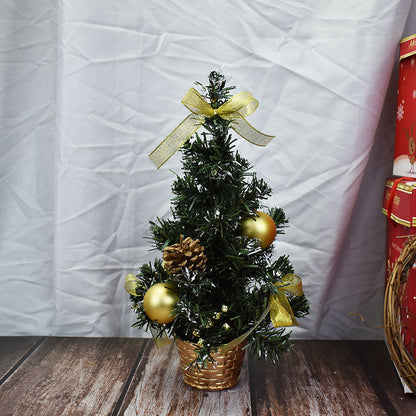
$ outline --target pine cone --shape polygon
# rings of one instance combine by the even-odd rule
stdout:
[[[204,253],[204,247],[199,244],[199,239],[193,240],[189,237],[183,240],[183,235],[180,235],[180,244],[176,244],[166,247],[163,252],[164,266],[168,273],[179,273],[183,267],[191,271],[201,271],[205,268],[205,264],[207,260],[206,256]]]

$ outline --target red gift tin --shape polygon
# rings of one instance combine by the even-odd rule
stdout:
[[[386,257],[386,283],[396,262],[399,257],[406,242],[407,237],[416,233],[416,179],[409,177],[407,178],[390,178],[386,180],[385,187],[383,207],[383,211],[387,216]],[[406,285],[401,302],[401,320],[403,339],[404,345],[413,358],[416,359],[416,264],[409,271]]]
[[[395,144],[393,174],[399,176],[407,176],[416,177],[415,169],[416,161],[416,34],[400,40],[400,57],[396,121]]]

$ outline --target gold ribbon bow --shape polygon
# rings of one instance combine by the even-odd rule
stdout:
[[[298,325],[298,324],[291,308],[285,292],[289,293],[296,296],[301,296],[303,293],[302,282],[299,276],[292,274],[286,274],[281,280],[280,282],[274,284],[278,287],[278,292],[275,294],[270,296],[268,305],[255,325],[249,330],[240,336],[234,339],[227,344],[221,347],[221,348],[224,353],[244,341],[257,327],[265,318],[269,312],[272,323],[274,327],[284,327]]]
[[[159,168],[186,142],[205,121],[205,117],[213,117],[218,114],[223,119],[231,120],[231,127],[241,136],[248,141],[259,146],[266,146],[275,136],[266,135],[257,130],[246,121],[244,118],[254,112],[258,106],[258,101],[247,91],[236,94],[223,104],[217,109],[212,108],[204,99],[200,93],[193,88],[190,88],[181,101],[184,106],[188,108],[191,112],[159,145],[149,156],[153,163]]]
[[[130,274],[127,274],[124,285],[124,289],[130,294],[134,296],[136,296],[136,289],[137,283],[139,280],[134,274],[128,273]]]
[[[277,293],[271,295],[269,300],[270,308],[270,317],[274,327],[284,327],[298,325],[288,300],[285,292],[289,293],[296,296],[301,296],[303,293],[302,282],[299,276],[292,274],[286,274],[281,280],[280,282],[274,284],[278,289]]]

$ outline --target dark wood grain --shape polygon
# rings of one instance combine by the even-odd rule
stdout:
[[[30,355],[43,338],[39,337],[25,337],[0,337],[0,385],[8,377],[15,367]]]
[[[67,415],[110,415],[117,403],[132,370],[143,345],[143,340],[134,339],[88,338],[48,338],[31,355],[0,387],[0,403],[2,416]]]
[[[391,360],[387,348],[383,342],[375,341],[358,341],[353,344],[357,355],[362,366],[365,370],[376,394],[388,412],[389,416],[401,415],[406,416],[416,416],[416,397],[412,394],[405,394],[402,384]]]
[[[349,344],[335,341],[297,341],[294,348],[283,356],[277,366],[273,366],[264,362],[254,362],[252,366],[252,384],[256,389],[256,415],[263,416],[269,415],[302,416],[316,415],[381,416],[387,414],[379,401]]]
[[[247,416],[251,415],[250,395],[248,379],[247,362],[247,356],[241,372],[239,383],[233,389],[215,392],[206,392],[195,389],[185,384],[182,380],[182,375],[179,363],[179,359],[175,344],[158,350],[150,343],[144,354],[133,382],[120,411],[120,415],[133,416],[147,416],[151,415],[166,416],[208,416],[213,415],[236,416]]]

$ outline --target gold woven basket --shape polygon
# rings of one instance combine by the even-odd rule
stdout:
[[[416,394],[416,364],[407,350],[403,342],[401,316],[401,306],[406,287],[409,272],[416,260],[416,235],[408,238],[400,255],[389,277],[386,287],[384,305],[384,327],[386,340],[390,353],[391,358],[396,366],[397,370],[404,381],[414,394]]]
[[[227,389],[234,386],[238,383],[241,368],[245,353],[244,347],[246,342],[241,343],[235,347],[223,353],[220,350],[216,353],[210,355],[215,359],[215,364],[208,362],[207,367],[199,369],[194,366],[188,369],[189,364],[196,358],[195,345],[185,341],[178,339],[176,341],[180,359],[184,382],[193,387],[202,390],[214,391]]]

